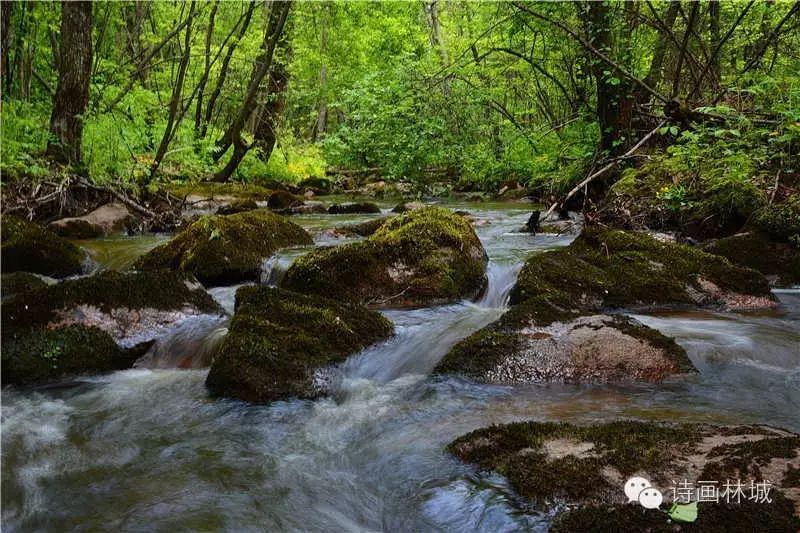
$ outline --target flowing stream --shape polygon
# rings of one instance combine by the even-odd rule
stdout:
[[[207,397],[203,354],[225,334],[226,319],[197,318],[160,341],[138,368],[81,380],[69,387],[38,390],[2,390],[2,521],[4,531],[73,529],[127,531],[210,530],[399,531],[546,530],[549,517],[520,514],[502,477],[480,473],[448,456],[443,447],[454,438],[478,427],[520,419],[561,420],[586,423],[621,418],[771,424],[800,432],[800,289],[779,292],[784,308],[771,314],[675,313],[637,317],[678,340],[700,371],[699,375],[671,379],[663,384],[498,386],[477,385],[459,378],[430,376],[431,369],[453,344],[501,315],[520,266],[528,254],[569,243],[569,236],[519,234],[529,214],[524,209],[474,205],[467,207],[478,219],[476,229],[490,257],[488,290],[478,302],[384,313],[396,324],[396,336],[353,356],[343,366],[343,380],[334,396],[313,402],[296,400],[259,406]],[[266,262],[265,283],[271,283],[302,250],[290,250]],[[294,219],[314,231],[340,224],[354,217],[311,216]],[[209,291],[230,313],[235,287]],[[142,250],[153,243],[129,239],[130,246]],[[320,236],[316,242],[330,244],[332,239]]]

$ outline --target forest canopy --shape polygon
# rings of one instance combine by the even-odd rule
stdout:
[[[702,166],[706,187],[730,195],[714,199],[729,208],[755,201],[746,191],[770,196],[776,170],[781,167],[791,191],[800,136],[800,13],[797,2],[576,2],[572,3],[420,1],[398,2],[249,2],[212,0],[169,2],[3,2],[2,7],[2,167],[3,181],[51,179],[76,174],[96,183],[137,190],[175,182],[230,181],[257,183],[267,180],[294,182],[312,176],[368,176],[426,187],[494,190],[513,181],[544,200],[561,199],[580,182],[608,182],[628,167],[641,167],[656,152],[673,175]],[[691,186],[668,184],[662,194],[668,204],[681,207]]]

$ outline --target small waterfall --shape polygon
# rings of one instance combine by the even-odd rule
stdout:
[[[487,276],[488,280],[487,287],[480,299],[476,303],[479,307],[488,308],[503,308],[507,305],[510,292],[516,282],[517,277],[523,265],[517,262],[507,263],[508,262],[501,263],[490,261],[487,267]]]
[[[135,363],[133,367],[155,369],[176,368],[191,369],[209,366],[217,348],[227,333],[229,318],[225,316],[211,315],[202,315],[192,317],[186,320],[168,334],[156,340],[148,352]]]

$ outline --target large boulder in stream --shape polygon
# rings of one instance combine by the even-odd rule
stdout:
[[[105,371],[130,366],[149,342],[191,316],[203,314],[222,314],[221,309],[193,277],[182,273],[161,272],[119,273],[108,270],[95,276],[70,280],[29,290],[3,303],[2,308],[2,349],[3,383],[25,383],[56,379],[68,374]]]
[[[142,270],[169,269],[190,272],[206,285],[228,285],[259,278],[263,260],[279,249],[290,246],[313,244],[312,238],[304,229],[283,217],[267,210],[259,209],[230,215],[217,215],[205,216],[194,222],[169,242],[152,250],[136,262],[135,268]]]
[[[436,305],[475,297],[485,288],[487,256],[470,223],[463,217],[443,208],[425,208],[395,216],[382,223],[371,236],[363,240],[334,247],[319,248],[300,258],[290,267],[281,284],[284,288],[346,301],[380,306],[405,307]]]
[[[50,223],[47,227],[59,235],[67,238],[86,239],[98,237],[112,233],[127,230],[135,224],[135,218],[124,204],[117,202],[113,202],[101,206],[87,214],[77,217],[70,217],[57,220]]]
[[[381,213],[380,207],[376,204],[372,202],[349,202],[351,203],[333,204],[328,209],[328,213],[333,214],[377,214]]]
[[[394,330],[392,324],[379,313],[360,306],[340,303],[329,299],[305,295],[274,288],[247,286],[239,289],[236,294],[236,309],[229,331],[214,359],[206,383],[212,394],[261,403],[292,398],[313,398],[327,392],[334,365],[343,362],[349,355],[390,336]]]
[[[663,532],[686,531],[779,531],[794,532],[800,528],[800,435],[767,426],[718,426],[703,424],[674,424],[623,420],[587,426],[548,422],[520,422],[479,429],[456,439],[447,448],[454,456],[483,470],[496,472],[504,476],[522,500],[519,504],[522,509],[557,513],[550,532],[591,531],[644,531]],[[670,520],[666,512],[676,499],[697,501],[697,495],[675,491],[682,485],[696,490],[702,484],[718,491],[718,500],[699,502],[696,522],[678,522]],[[663,501],[658,509],[645,509],[638,501],[628,502],[626,483],[643,483],[631,477],[639,477],[661,492]],[[768,494],[753,494],[758,484],[769,489]],[[742,482],[739,498],[734,495],[736,481]],[[725,495],[726,483],[731,483],[729,493]]]
[[[2,273],[24,271],[59,278],[79,274],[83,271],[84,263],[87,258],[86,253],[72,243],[50,231],[36,224],[12,215],[3,215],[0,227],[0,243],[2,258]]]
[[[647,235],[589,227],[568,247],[534,255],[526,262],[511,293],[509,311],[498,320],[455,345],[436,367],[436,372],[461,374],[479,381],[496,383],[563,382],[613,382],[631,380],[658,382],[671,375],[695,371],[685,351],[672,340],[631,318],[606,313],[612,309],[650,309],[667,306],[708,307],[718,309],[744,309],[775,306],[775,300],[763,275],[753,270],[735,266],[725,259],[687,246],[661,242]]]
[[[789,286],[800,284],[800,244],[772,240],[768,234],[757,231],[750,231],[715,240],[705,244],[703,248],[707,252],[723,256],[730,261],[735,264],[751,268],[763,273],[772,284],[779,286]]]

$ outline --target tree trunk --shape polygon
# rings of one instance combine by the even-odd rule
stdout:
[[[205,138],[207,133],[208,125],[211,122],[216,102],[220,95],[227,76],[230,62],[234,52],[237,46],[245,34],[249,26],[255,6],[255,2],[249,2],[241,28],[237,39],[233,41],[229,45],[222,63],[216,85],[209,98],[200,130],[200,138]]]
[[[663,21],[663,27],[659,29],[658,35],[653,52],[653,56],[651,62],[648,73],[644,80],[647,85],[656,89],[662,79],[663,69],[663,65],[666,53],[668,41],[668,37],[667,32],[671,31],[673,27],[678,13],[678,9],[680,5],[678,1],[669,2]]]
[[[713,54],[710,58],[709,71],[711,83],[711,87],[716,90],[720,87],[721,81],[721,74],[720,57],[719,53],[714,53],[720,45],[721,41],[720,28],[720,4],[719,0],[710,0],[709,7],[709,47]]]
[[[424,7],[427,17],[430,30],[430,37],[431,47],[438,52],[443,66],[449,64],[449,59],[442,33],[440,20],[438,10],[438,0],[426,0]]]
[[[278,122],[285,108],[285,98],[289,80],[288,71],[283,61],[278,61],[270,71],[267,90],[267,100],[262,106],[254,130],[254,146],[258,151],[258,157],[264,161],[268,161],[275,146],[277,138],[277,128]],[[287,54],[289,53],[288,47],[284,46]]]
[[[87,1],[63,1],[61,21],[61,49],[70,51],[61,57],[58,83],[54,99],[54,103],[50,121],[51,138],[47,147],[47,155],[57,162],[72,164],[81,163],[81,144],[84,112],[88,103],[92,62],[92,3]]]
[[[205,39],[205,58],[204,69],[197,92],[197,98],[195,112],[195,121],[194,125],[195,137],[198,137],[201,131],[203,111],[202,107],[204,95],[204,90],[208,80],[211,68],[211,44],[215,23],[215,19],[219,4],[219,0],[216,0],[212,7],[209,17],[209,21]]]
[[[169,106],[169,112],[167,125],[152,165],[150,173],[151,178],[155,175],[168,148],[169,143],[173,136],[173,131],[181,102],[181,98],[186,74],[191,54],[191,44],[192,22],[194,16],[196,4],[194,0],[190,4],[184,42],[184,48],[179,67]]]
[[[219,160],[224,153],[230,146],[234,145],[234,154],[226,166],[213,177],[215,181],[226,182],[238,166],[249,148],[241,137],[242,129],[257,106],[257,98],[261,84],[271,68],[276,47],[282,34],[291,5],[290,1],[284,2],[274,2],[270,11],[269,21],[265,34],[263,52],[256,61],[246,95],[235,118],[223,135],[217,142],[217,150],[215,154],[215,160]]]
[[[12,2],[1,2],[0,7],[0,81],[5,79],[4,75],[8,67],[7,63],[8,57],[8,49],[10,42],[9,27],[10,29],[10,20],[14,3]]]
[[[624,151],[626,142],[630,140],[629,134],[633,108],[633,99],[628,81],[614,75],[603,62],[590,58],[590,68],[596,84],[596,111],[600,130],[600,149],[613,156]],[[591,47],[609,53],[614,50],[609,8],[604,2],[588,2],[580,9]]]
[[[315,141],[323,137],[327,129],[328,116],[327,93],[327,60],[330,18],[331,18],[331,6],[330,2],[326,2],[323,10],[320,48],[320,52],[322,59],[319,75],[319,80],[320,98],[318,115],[313,134],[313,140]]]

